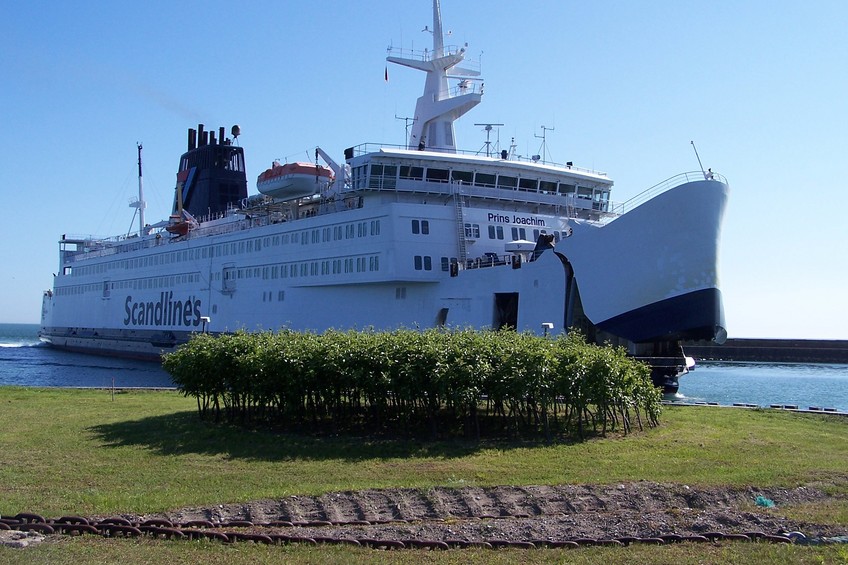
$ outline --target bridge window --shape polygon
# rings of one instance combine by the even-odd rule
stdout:
[[[517,185],[517,181],[518,181],[517,177],[512,177],[499,175],[497,184],[498,188],[514,189]]]
[[[468,171],[464,171],[453,170],[451,173],[451,179],[455,182],[460,182],[464,184],[471,184],[473,181],[473,172]]]
[[[449,170],[446,169],[428,168],[426,172],[426,180],[430,182],[447,182],[449,178]]]
[[[400,178],[404,180],[423,180],[423,167],[405,166],[399,166],[399,172]]]
[[[539,181],[539,190],[543,192],[550,193],[556,193],[557,189],[557,183],[555,182],[541,180],[543,181]]]
[[[495,187],[495,174],[476,173],[475,178],[475,185],[483,187]]]
[[[536,192],[538,187],[538,181],[535,179],[524,178],[520,178],[518,188],[524,191]]]

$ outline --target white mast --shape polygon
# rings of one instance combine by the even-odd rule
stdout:
[[[130,202],[130,207],[137,208],[139,215],[139,237],[145,235],[145,222],[144,211],[146,207],[146,203],[144,199],[142,169],[142,144],[137,142],[138,154],[138,200]]]
[[[423,71],[427,73],[423,95],[417,101],[414,121],[408,142],[409,149],[425,149],[453,153],[457,152],[454,136],[454,122],[482,100],[482,88],[476,89],[469,79],[479,76],[479,71],[464,69],[455,66],[463,61],[466,48],[445,50],[442,28],[439,0],[433,0],[433,53],[425,52],[417,58],[388,56],[387,61]],[[458,94],[452,96],[449,89],[448,78],[459,79]],[[425,27],[424,31],[432,31]]]

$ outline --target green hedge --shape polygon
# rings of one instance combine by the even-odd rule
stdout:
[[[283,330],[277,333],[199,334],[165,358],[163,365],[184,395],[196,397],[200,417],[249,424],[269,424],[295,429],[317,426],[333,430],[348,429],[441,437],[457,434],[478,438],[482,435],[542,435],[546,438],[613,431],[629,432],[634,424],[640,428],[657,425],[661,407],[661,392],[651,384],[649,367],[626,356],[624,349],[586,344],[579,332],[552,339],[511,331],[441,330],[379,332],[331,331],[321,334]]]

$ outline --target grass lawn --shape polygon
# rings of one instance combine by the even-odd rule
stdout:
[[[817,486],[835,494],[848,495],[848,417],[709,407],[670,407],[662,414],[660,427],[641,433],[576,443],[548,445],[516,442],[436,442],[279,434],[201,422],[195,414],[195,402],[174,392],[125,392],[113,395],[108,391],[0,387],[0,516],[32,511],[47,517],[159,512],[186,506],[198,506],[342,490],[395,487],[523,485],[571,483],[607,483],[644,480],[694,485]],[[335,548],[272,548],[245,545],[235,546],[64,538],[59,542],[21,551],[0,548],[0,561],[15,563],[26,554],[38,562],[57,562],[55,551],[74,558],[64,562],[88,562],[96,554],[105,562],[241,562],[241,558],[264,562],[294,558],[310,562],[373,561],[405,562],[423,558],[417,553],[378,553]],[[844,547],[781,547],[759,544],[726,544],[708,548],[595,548],[570,552],[483,552],[486,562],[516,559],[533,562],[598,559],[658,562],[748,561],[751,550],[767,561],[832,562],[848,558]],[[786,516],[848,525],[848,501],[840,500],[822,507],[785,508]],[[474,559],[474,551],[427,555],[427,560],[449,563]]]

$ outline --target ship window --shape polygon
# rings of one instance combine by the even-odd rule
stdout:
[[[525,228],[520,228],[512,227],[511,230],[513,240],[520,240],[518,239],[524,240],[526,237],[526,232]]]
[[[429,234],[429,220],[412,220],[412,234],[422,234],[426,235]]]
[[[464,171],[452,170],[451,173],[451,178],[454,182],[458,182],[470,184],[473,182],[473,172],[469,171]]]
[[[585,199],[590,200],[592,199],[592,192],[593,192],[591,188],[583,187],[577,187],[577,197],[581,199]]]
[[[495,187],[495,174],[476,173],[475,178],[475,185],[485,187]]]
[[[407,291],[406,287],[396,287],[396,299],[406,299]]]
[[[536,179],[520,178],[518,187],[520,191],[521,190],[535,192],[537,189],[538,182]]]
[[[428,271],[432,270],[432,260],[431,256],[424,256],[424,270]]]
[[[446,169],[428,168],[426,172],[426,180],[432,182],[447,182],[449,178],[449,170]]]
[[[422,256],[418,255],[414,256],[414,266],[415,270],[422,270],[423,265]]]
[[[380,188],[382,183],[381,183],[383,171],[383,165],[376,164],[372,164],[370,168],[369,188]]]
[[[379,256],[373,256],[369,258],[369,270],[372,271],[379,271]]]
[[[517,185],[518,178],[512,177],[507,176],[499,175],[497,184],[498,188],[503,188],[514,189]]]
[[[441,270],[446,272],[449,271],[449,258],[447,257],[441,257],[440,261],[441,265]]]
[[[464,224],[465,232],[465,237],[469,238],[480,239],[480,228],[479,224],[473,224],[467,223]]]
[[[575,191],[575,186],[570,184],[562,183],[559,186],[559,192],[562,194],[573,194]]]
[[[380,235],[380,220],[372,220],[370,223],[370,232],[372,236],[379,235]]]
[[[400,178],[406,180],[423,180],[423,167],[407,166],[399,166],[399,172]]]
[[[396,188],[396,180],[398,169],[398,167],[393,165],[383,165],[383,170],[382,189],[393,190]]]

